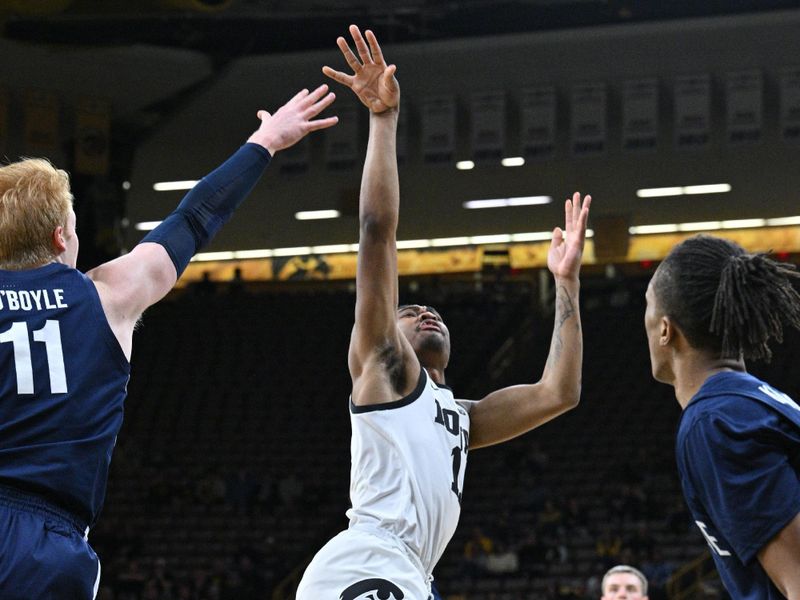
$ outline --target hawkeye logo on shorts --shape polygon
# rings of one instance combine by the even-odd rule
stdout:
[[[373,578],[360,581],[347,587],[340,595],[339,600],[403,600],[404,594],[398,586],[384,579]]]

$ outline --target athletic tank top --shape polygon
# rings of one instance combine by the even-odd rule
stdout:
[[[59,263],[52,263],[41,268],[19,271],[0,271],[0,484],[39,495],[69,511],[89,526],[94,522],[103,504],[111,455],[123,417],[123,406],[130,369],[128,362],[106,319],[94,284],[82,272]]]
[[[422,368],[417,386],[407,397],[390,403],[358,407],[350,402],[352,432],[351,447],[351,475],[350,494],[352,507],[347,513],[351,527],[366,526],[377,527],[396,535],[417,557],[429,575],[452,537],[458,522],[468,448],[470,423],[468,413],[448,387],[437,385]]]

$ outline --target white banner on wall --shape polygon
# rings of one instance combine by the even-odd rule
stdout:
[[[471,156],[477,161],[503,158],[505,147],[506,98],[505,91],[488,91],[486,92],[473,92],[470,97],[471,119]]]
[[[607,92],[605,83],[574,84],[571,95],[571,147],[573,155],[582,156],[601,154],[605,152],[607,143]]]
[[[456,105],[454,97],[450,95],[437,95],[424,98],[422,106],[422,141],[423,159],[427,162],[441,162],[453,160],[455,149],[456,121]]]
[[[677,77],[674,83],[674,124],[675,146],[679,149],[700,149],[708,147],[710,143],[711,115],[710,111],[711,95],[711,80],[708,74]]]
[[[346,101],[336,105],[335,110],[339,119],[336,126],[325,130],[325,164],[328,169],[348,169],[354,167],[358,160],[358,130],[359,116],[362,112],[360,103],[357,107],[353,102]]]
[[[557,99],[555,88],[551,86],[543,86],[523,89],[520,97],[521,123],[520,143],[523,155],[527,158],[548,158],[554,156],[556,145],[556,121]]]
[[[757,142],[762,139],[763,127],[763,77],[760,70],[728,72],[726,82],[726,141],[730,144],[739,144]]]
[[[622,100],[622,149],[631,152],[651,152],[656,150],[658,143],[659,113],[659,87],[657,78],[624,81]]]
[[[800,67],[786,68],[781,72],[780,79],[780,120],[781,134],[784,141],[794,143],[800,142]]]

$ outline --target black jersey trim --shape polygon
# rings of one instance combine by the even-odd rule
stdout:
[[[420,367],[420,375],[415,389],[408,395],[398,400],[385,403],[358,406],[353,403],[351,395],[350,402],[350,411],[355,414],[384,410],[390,410],[400,408],[411,404],[421,396],[426,386],[428,377],[424,368]]]

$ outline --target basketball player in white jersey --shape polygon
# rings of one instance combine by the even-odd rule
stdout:
[[[400,93],[393,65],[386,65],[374,33],[366,31],[366,42],[356,26],[349,27],[359,58],[352,52],[344,38],[336,40],[354,75],[323,68],[324,74],[349,87],[370,110],[370,134],[360,196],[360,229],[355,318],[349,353],[349,367],[353,383],[350,407],[352,429],[349,528],[328,542],[309,565],[297,590],[298,600],[354,600],[364,598],[428,600],[431,593],[431,573],[457,526],[468,449],[490,445],[513,438],[567,411],[578,403],[581,385],[582,339],[578,309],[579,271],[590,201],[576,193],[565,205],[567,238],[559,227],[555,229],[547,263],[557,283],[556,319],[550,354],[540,382],[501,389],[476,402],[456,400],[444,380],[450,349],[449,331],[438,312],[427,305],[398,305],[396,233],[399,208],[399,187],[395,144]]]

